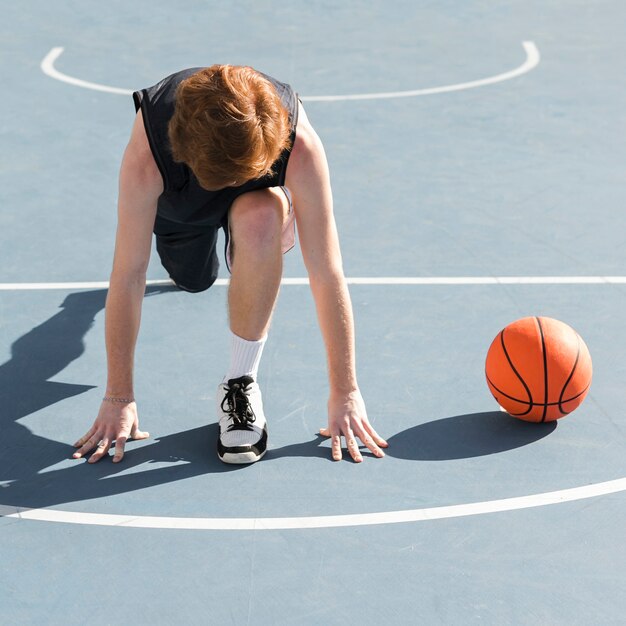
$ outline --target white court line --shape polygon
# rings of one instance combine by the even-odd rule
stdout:
[[[452,92],[480,87],[506,81],[529,72],[539,64],[540,54],[534,42],[524,40],[522,44],[526,52],[527,57],[523,64],[516,69],[487,78],[444,86],[404,91],[358,94],[302,97],[303,101],[326,102],[383,99],[424,96]]]
[[[346,277],[346,283],[353,285],[404,285],[427,286],[464,285],[578,285],[601,284],[626,284],[626,276],[508,276],[494,277],[490,276],[478,277],[465,276],[467,277]],[[62,290],[103,289],[109,288],[109,283],[105,281],[95,281],[91,282],[44,282],[22,283],[0,283],[0,291]],[[282,286],[301,286],[310,284],[307,277],[296,277],[294,278],[283,278],[281,282]],[[172,280],[150,280],[146,281],[146,286],[173,286]],[[214,285],[219,286],[225,286],[229,285],[229,279],[217,279]]]
[[[389,524],[437,520],[517,510],[575,501],[626,491],[626,477],[619,479],[573,488],[525,496],[447,506],[360,514],[292,517],[234,518],[170,517],[73,512],[53,509],[22,509],[14,506],[0,505],[0,516],[29,520],[90,525],[189,530],[273,530],[331,528]]]
[[[540,54],[534,42],[525,40],[522,44],[526,53],[526,59],[520,66],[512,70],[487,78],[472,81],[437,87],[405,91],[319,96],[301,96],[302,101],[317,102],[331,102],[357,100],[368,100],[423,96],[475,88],[502,82],[522,75],[529,72],[539,64]],[[52,78],[72,85],[88,89],[120,95],[131,95],[134,90],[108,86],[72,77],[57,70],[53,65],[64,51],[64,47],[53,47],[41,62],[40,66],[43,73]]]

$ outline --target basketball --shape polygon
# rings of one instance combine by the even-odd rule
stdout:
[[[585,343],[575,330],[563,322],[548,317],[526,317],[509,324],[493,340],[487,354],[485,372],[489,389],[498,403],[507,413],[522,420],[534,422],[545,422],[557,420],[574,411],[582,402],[589,390],[592,378],[592,363],[589,351]]]

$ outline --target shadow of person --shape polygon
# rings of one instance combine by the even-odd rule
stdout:
[[[105,458],[95,464],[86,466],[86,461],[66,460],[75,448],[52,442],[64,450],[59,461],[67,461],[63,467],[34,472],[15,481],[0,490],[0,504],[22,509],[41,508],[66,503],[101,498],[151,487],[210,473],[223,473],[234,470],[241,466],[223,464],[214,453],[218,427],[216,423],[153,439],[130,451],[119,464],[112,463],[111,458]]]
[[[139,443],[121,464],[113,464],[108,458],[86,468],[84,460],[76,461],[69,459],[74,449],[71,445],[34,434],[17,420],[95,387],[88,385],[50,381],[83,354],[85,336],[105,304],[106,289],[72,293],[64,299],[59,312],[15,341],[11,348],[11,358],[0,366],[0,392],[2,400],[0,423],[2,442],[0,449],[0,504],[24,508],[38,508],[114,495],[204,474],[232,471],[244,467],[223,464],[215,455],[215,444],[218,434],[218,424],[212,424]],[[528,424],[496,412],[449,417],[413,427],[391,437],[387,455],[412,460],[448,460],[496,453],[525,445],[546,436],[555,429],[556,424]],[[289,457],[313,457],[331,461],[329,447],[320,445],[327,439],[316,434],[313,440],[268,450],[267,460]],[[151,288],[146,289],[146,297],[174,291],[173,287]],[[364,457],[369,454],[362,448]]]
[[[459,415],[445,418],[417,425],[394,435],[388,439],[389,447],[385,452],[390,456],[402,459],[433,461],[453,460],[494,454],[528,445],[552,433],[557,426],[556,422],[538,423],[528,423],[498,411],[489,412]]]
[[[2,405],[0,424],[2,435],[2,446],[0,450],[0,481],[20,479],[31,474],[66,452],[66,445],[33,434],[17,420],[63,400],[80,394],[93,388],[93,386],[62,383],[49,380],[82,354],[84,350],[83,338],[93,324],[95,316],[104,307],[106,289],[71,294],[64,300],[58,313],[16,340],[11,347],[11,359],[0,366],[0,394]]]
[[[71,445],[34,434],[17,420],[61,401],[93,389],[93,385],[70,384],[48,380],[61,372],[84,352],[84,337],[93,325],[95,317],[105,306],[106,289],[72,293],[66,297],[59,312],[12,343],[10,360],[0,366],[0,396],[3,402],[0,417],[1,446],[0,451],[0,503],[20,507],[43,507],[70,501],[95,498],[189,477],[200,473],[229,471],[216,459],[213,451],[217,426],[213,425],[169,435],[137,448],[118,465],[105,460],[86,469],[83,461],[72,461],[69,467],[54,469],[61,461],[69,459],[74,449]],[[148,287],[146,296],[175,291],[176,287]],[[147,470],[115,476],[145,464]],[[149,468],[152,463],[172,463],[171,467]]]

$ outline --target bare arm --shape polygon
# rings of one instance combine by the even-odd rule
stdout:
[[[133,397],[133,364],[134,350],[139,329],[146,274],[151,248],[152,231],[156,214],[157,199],[162,192],[162,179],[149,147],[143,124],[142,116],[140,111],[136,118],[131,137],[122,161],[119,185],[118,220],[114,258],[106,309],[106,338],[108,369],[107,394],[119,397]]]
[[[121,399],[134,399],[133,376],[134,351],[139,330],[147,267],[150,255],[152,231],[156,213],[157,200],[162,191],[162,179],[151,153],[145,132],[141,112],[136,117],[129,143],[124,154],[120,171],[117,232],[113,265],[106,305],[105,326],[108,371],[106,396]],[[137,410],[134,402],[103,402],[98,416],[92,427],[75,445],[80,448],[73,456],[79,458],[97,446],[96,452],[90,457],[90,462],[95,462],[107,453],[112,443],[116,441],[115,461],[119,461],[123,456],[125,440],[129,437],[142,438],[148,434],[138,430]]]
[[[333,211],[332,194],[327,161],[322,144],[301,107],[296,140],[289,163],[286,183],[293,193],[295,211],[303,257],[307,270],[327,355],[330,388],[329,409],[329,426],[320,432],[332,437],[333,459],[341,459],[340,435],[344,435],[351,456],[357,461],[362,460],[354,437],[355,433],[376,456],[384,456],[379,446],[385,447],[386,443],[369,424],[357,382],[355,362],[354,322],[351,302],[344,275],[337,231]]]

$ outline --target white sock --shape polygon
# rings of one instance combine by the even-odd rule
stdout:
[[[260,362],[267,335],[261,339],[256,341],[248,341],[236,335],[231,331],[231,353],[229,370],[223,382],[240,377],[245,375],[250,376],[256,381]]]

